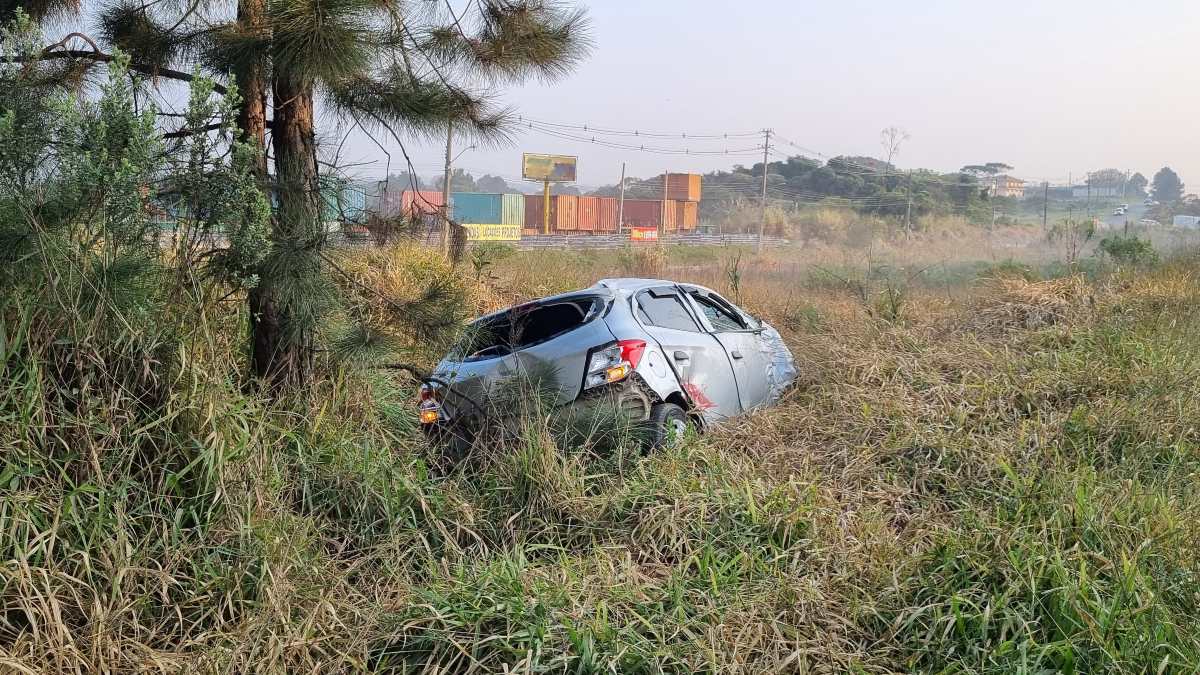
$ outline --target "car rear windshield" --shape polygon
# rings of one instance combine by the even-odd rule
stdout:
[[[578,328],[598,316],[604,305],[604,299],[596,296],[580,296],[515,307],[500,314],[481,319],[469,325],[465,335],[451,355],[455,359],[463,361],[474,361],[495,358],[548,341]]]

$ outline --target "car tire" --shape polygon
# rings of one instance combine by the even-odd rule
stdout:
[[[678,405],[671,403],[659,403],[652,406],[649,418],[647,422],[649,429],[648,445],[651,450],[655,450],[676,445],[691,426],[691,423],[685,411]]]

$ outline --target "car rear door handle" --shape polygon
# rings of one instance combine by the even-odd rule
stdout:
[[[734,359],[741,359],[744,357],[743,356],[741,352],[737,350],[733,350],[730,355]]]
[[[682,351],[675,351],[673,354],[673,358],[677,361],[682,363],[690,361],[690,357],[686,352]]]

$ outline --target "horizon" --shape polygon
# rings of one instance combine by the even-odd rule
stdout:
[[[579,188],[616,184],[624,160],[628,176],[644,178],[669,171],[704,173],[762,162],[762,129],[773,129],[771,162],[796,154],[824,161],[837,155],[881,156],[880,130],[895,125],[910,134],[893,163],[898,167],[951,173],[968,164],[1003,162],[1014,167],[1010,174],[1031,182],[1058,184],[1109,167],[1150,177],[1167,165],[1185,181],[1200,175],[1200,135],[1188,133],[1200,96],[1185,85],[1191,73],[1188,27],[1200,19],[1200,6],[1175,0],[1104,12],[1077,0],[1046,6],[1023,0],[997,10],[936,0],[917,8],[881,6],[855,0],[832,7],[804,7],[773,0],[730,11],[725,3],[663,0],[651,6],[587,6],[594,49],[578,68],[558,81],[499,89],[499,100],[541,128],[517,130],[509,146],[462,151],[470,142],[455,143],[455,167],[520,183],[520,156],[525,151],[579,156]],[[567,137],[591,137],[582,126],[681,135],[677,138],[653,138],[654,147],[694,151],[757,149],[732,155],[668,155],[612,148]],[[355,166],[349,173],[359,179],[383,178],[388,164],[373,140],[355,132],[343,152]],[[445,140],[405,139],[405,147],[419,176],[426,179],[443,173]],[[392,155],[391,174],[407,171],[398,143],[376,138]],[[728,139],[683,139],[682,135],[755,134]],[[598,140],[627,144],[633,136],[598,135]],[[725,49],[702,48],[724,40]]]

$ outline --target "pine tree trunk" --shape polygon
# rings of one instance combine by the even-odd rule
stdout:
[[[302,287],[305,275],[320,274],[318,266],[312,264],[316,249],[320,244],[319,221],[319,192],[314,129],[313,91],[311,85],[286,78],[277,78],[273,83],[274,116],[272,122],[272,147],[274,151],[278,208],[274,217],[273,238],[276,251],[260,276],[260,284],[250,295],[250,309],[252,318],[251,361],[254,373],[276,387],[304,385],[311,367],[313,326],[303,325],[296,304],[303,301],[293,293],[281,292],[285,286],[292,288]]]
[[[267,84],[265,76],[265,63],[257,61],[236,74],[236,81],[242,100],[238,117],[238,126],[242,131],[244,140],[257,144],[259,151],[256,157],[255,168],[260,183],[265,189],[267,176],[267,158],[265,145]],[[257,35],[269,30],[266,12],[266,0],[239,0],[237,23],[242,32]]]

